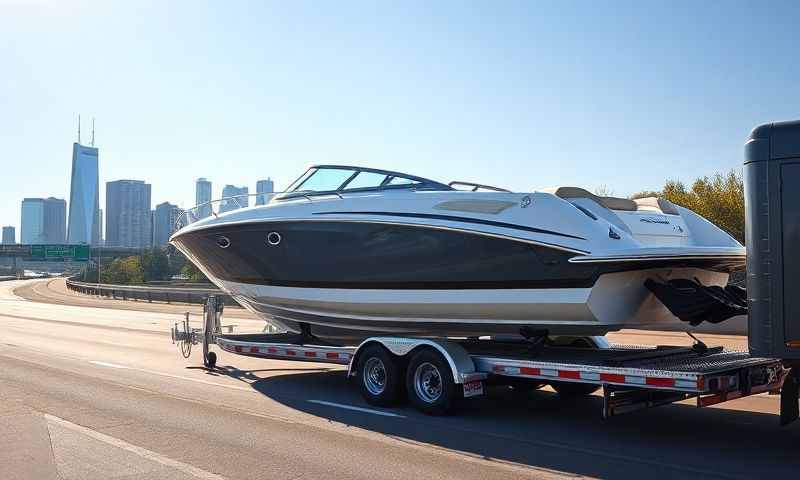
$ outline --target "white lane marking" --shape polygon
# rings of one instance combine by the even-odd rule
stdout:
[[[90,361],[89,363],[101,366],[123,369],[127,369],[129,367],[108,362],[98,361]]]
[[[307,402],[318,404],[334,407],[367,413],[389,417],[406,418],[404,415],[376,410],[366,408],[326,401],[320,400],[314,400],[312,399]]]
[[[49,422],[55,423],[65,428],[81,433],[94,439],[135,454],[139,456],[147,459],[178,470],[182,472],[200,479],[207,480],[226,480],[225,477],[170,458],[144,448],[129,443],[115,437],[113,437],[49,414],[44,414],[45,419]]]
[[[195,378],[161,372],[116,364],[108,362],[98,361],[89,361],[89,363],[100,366],[122,369],[126,369],[159,376],[178,379],[220,387],[254,393],[258,393],[251,388],[234,385],[227,385]]]

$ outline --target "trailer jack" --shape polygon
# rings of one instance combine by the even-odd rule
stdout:
[[[780,406],[780,423],[783,427],[797,420],[800,415],[800,367],[794,366],[785,380],[781,389]]]

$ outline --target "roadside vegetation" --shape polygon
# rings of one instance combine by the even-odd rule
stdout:
[[[103,259],[100,266],[100,283],[128,285],[171,281],[176,280],[186,282],[207,282],[206,277],[184,256],[171,247],[156,247],[145,251],[140,255]],[[98,282],[96,264],[83,269],[80,277],[82,281]]]

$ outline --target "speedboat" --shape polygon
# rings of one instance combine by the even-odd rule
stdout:
[[[629,199],[598,196],[578,187],[564,187],[520,193],[470,182],[443,183],[399,172],[352,166],[320,165],[310,168],[284,192],[262,205],[212,215],[182,226],[170,239],[209,279],[243,306],[282,330],[335,342],[352,341],[382,334],[445,337],[471,337],[491,335],[600,335],[622,328],[658,328],[666,323],[724,317],[740,312],[726,286],[731,272],[744,268],[745,248],[732,237],[693,211],[658,198]],[[699,295],[715,301],[698,302]]]

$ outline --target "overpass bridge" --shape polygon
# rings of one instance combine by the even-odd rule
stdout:
[[[78,269],[88,262],[95,262],[100,258],[107,259],[141,254],[145,249],[140,248],[120,247],[91,246],[83,244],[1,244],[0,249],[0,270],[6,269],[16,274],[19,268],[65,271]]]
[[[51,245],[27,244],[2,244],[0,248],[0,258],[15,258],[23,260],[62,261],[68,261],[85,262],[100,256],[109,257],[127,256],[140,254],[150,248],[93,246],[82,244],[55,244]]]

